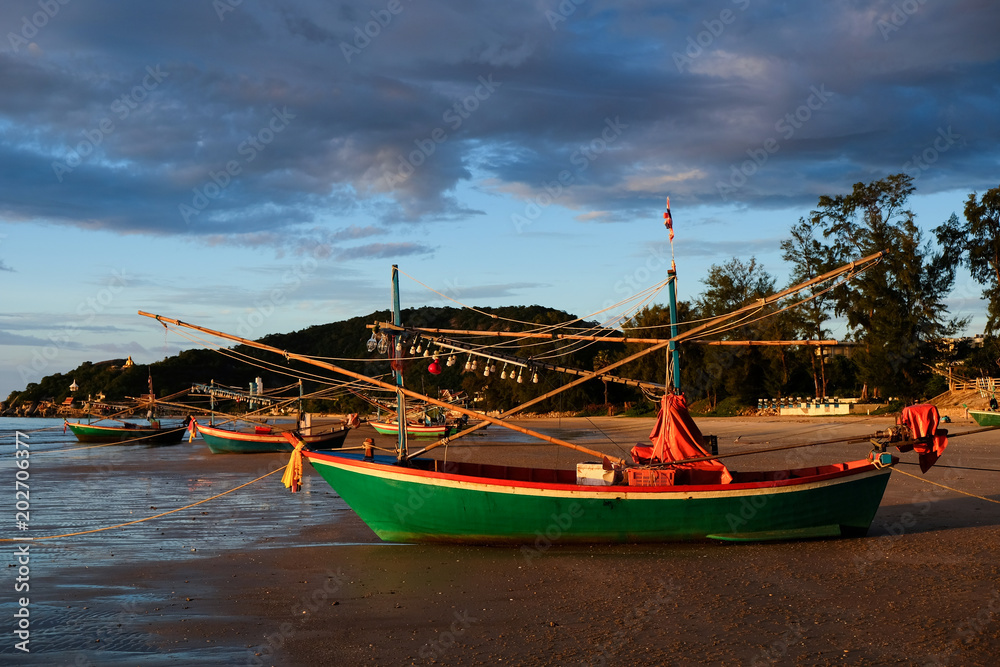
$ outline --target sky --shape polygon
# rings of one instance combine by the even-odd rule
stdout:
[[[711,265],[753,256],[783,284],[788,274],[778,244],[823,195],[849,194],[852,185],[906,171],[917,189],[909,204],[925,234],[963,208],[967,196],[1000,186],[1000,5],[993,0],[832,0],[827,2],[580,0],[483,2],[279,0],[7,0],[0,5],[0,398],[51,373],[70,371],[82,362],[124,357],[146,364],[197,345],[136,314],[140,309],[255,339],[389,308],[391,265],[400,265],[403,305],[545,305],[583,316],[599,312],[661,281],[672,257],[661,215],[670,196],[679,299],[696,299]],[[963,271],[947,304],[952,315],[971,318],[967,333],[981,332],[986,316],[980,288]]]

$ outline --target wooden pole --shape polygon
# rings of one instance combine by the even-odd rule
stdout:
[[[752,309],[761,307],[769,303],[836,276],[843,272],[879,259],[887,251],[883,251],[848,264],[774,295],[763,298],[754,303],[730,313],[717,317],[695,328],[679,334],[669,339],[659,339],[655,345],[602,368],[588,373],[574,381],[514,408],[500,415],[501,419],[510,416],[572,387],[599,376],[646,355],[669,346],[671,342],[685,339],[724,322]],[[470,427],[450,437],[446,437],[416,452],[410,456],[417,456],[484,427],[485,422]]]
[[[407,459],[407,443],[405,398],[403,392],[404,380],[402,367],[401,363],[398,369],[393,368],[397,390],[397,429],[398,433],[397,442],[397,456],[399,463]],[[398,272],[398,265],[392,265],[392,287],[393,321],[394,326],[401,326],[400,302]],[[399,359],[396,348],[397,341],[389,339],[390,348],[389,352],[390,358]]]
[[[420,327],[397,327],[389,323],[379,323],[381,329],[425,333],[439,335],[471,335],[489,337],[524,338],[554,340],[573,340],[618,343],[647,344],[655,344],[670,340],[666,338],[644,338],[613,336],[599,336],[547,333],[500,331],[432,328]],[[836,340],[793,340],[789,341],[690,341],[693,343],[711,345],[781,345],[794,346],[799,345],[822,346],[854,345],[850,343],[842,343]],[[431,336],[430,340],[437,340]]]
[[[471,410],[429,397],[420,393],[360,374],[329,363],[286,351],[261,343],[174,319],[138,310],[139,315],[152,318],[164,324],[171,324],[199,331],[258,349],[282,355],[288,360],[294,360],[326,369],[367,383],[388,390],[397,391],[406,396],[423,400],[431,404],[450,409],[539,439],[554,444],[578,451],[599,459],[610,458],[604,453],[577,445]],[[620,459],[610,459],[618,464],[625,463]]]

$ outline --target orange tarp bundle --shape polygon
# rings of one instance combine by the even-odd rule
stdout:
[[[710,456],[703,446],[704,439],[701,432],[690,416],[683,396],[667,394],[663,397],[657,421],[649,437],[653,447],[639,446],[633,449],[634,457],[648,458],[653,463],[661,463]],[[719,459],[681,464],[675,467],[679,469],[702,470],[720,474],[722,483],[730,483],[734,477]]]

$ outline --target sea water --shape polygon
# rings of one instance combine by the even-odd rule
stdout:
[[[133,616],[156,602],[130,582],[116,581],[116,567],[153,567],[165,561],[210,558],[230,550],[264,548],[277,543],[302,547],[302,529],[337,520],[351,510],[318,475],[305,474],[301,491],[292,495],[281,483],[281,471],[246,487],[195,506],[149,520],[144,519],[205,500],[284,467],[288,454],[213,455],[201,439],[165,446],[79,443],[60,419],[0,418],[0,507],[0,549],[4,556],[0,573],[0,608],[17,610],[22,599],[28,600],[31,654],[16,649],[16,637],[7,633],[0,646],[0,664],[43,664],[190,664],[194,655],[159,656],[155,637],[136,629]],[[227,664],[244,655],[246,649],[205,647],[194,661]]]

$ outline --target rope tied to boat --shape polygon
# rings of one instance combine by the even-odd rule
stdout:
[[[255,479],[210,497],[181,507],[144,518],[100,528],[58,535],[35,537],[0,538],[0,542],[14,542],[46,540],[90,534],[128,526],[140,523],[165,516],[191,508],[221,497],[255,483],[272,475],[282,470],[282,468],[278,468]]]
[[[897,467],[894,467],[894,472],[934,485],[959,494],[964,495],[996,504],[1000,504],[1000,501],[983,496],[963,491],[913,474],[902,470]]]
[[[302,452],[305,442],[293,432],[286,432],[282,434],[294,447],[282,478],[282,482],[286,488],[290,489],[292,493],[296,493],[301,486],[302,472]]]

